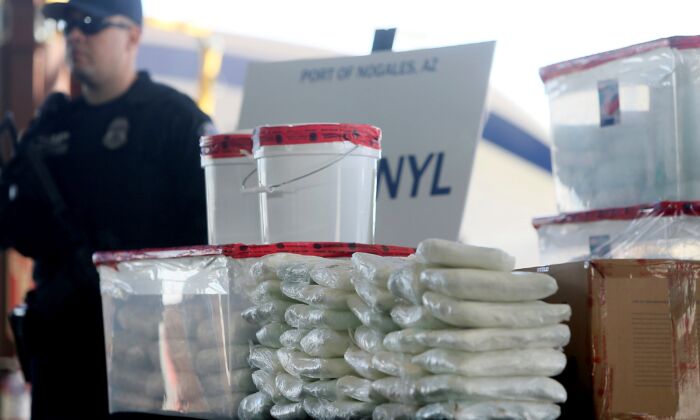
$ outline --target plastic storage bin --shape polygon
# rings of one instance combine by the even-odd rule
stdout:
[[[252,305],[247,298],[255,287],[255,264],[268,254],[285,253],[331,258],[350,258],[355,251],[387,256],[407,256],[414,252],[412,248],[342,243],[279,243],[270,245],[236,245],[98,253],[93,257],[100,276],[108,372],[110,413],[133,412],[160,414],[175,414],[204,419],[236,418],[239,403],[246,396],[256,392],[248,359],[250,345],[255,344],[257,327],[242,319],[241,312]]]
[[[316,124],[306,125],[259,127],[253,133],[254,151],[259,177],[260,207],[263,242],[268,243],[287,241],[327,241],[373,243],[375,226],[377,171],[377,162],[381,156],[381,131],[374,126],[345,124]]]
[[[700,199],[700,165],[695,164],[695,157],[700,155],[700,77],[700,36],[663,39],[544,67],[540,73],[550,100],[553,162],[557,201],[560,212],[574,212],[615,207],[622,207],[661,201],[684,201]]]
[[[700,202],[661,202],[656,204],[567,214],[554,217],[534,219],[532,224],[537,229],[541,262],[545,264],[555,264],[592,258],[637,259],[679,259],[700,260]]]

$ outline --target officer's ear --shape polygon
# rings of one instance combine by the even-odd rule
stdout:
[[[143,30],[141,26],[137,25],[133,25],[129,28],[128,35],[128,40],[129,46],[133,48],[137,48],[141,40]]]

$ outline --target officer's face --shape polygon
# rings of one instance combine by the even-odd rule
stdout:
[[[111,16],[103,19],[90,17],[78,11],[72,11],[66,20],[67,60],[74,74],[81,82],[97,86],[106,83],[131,70],[140,38],[141,29],[127,18],[122,16]]]

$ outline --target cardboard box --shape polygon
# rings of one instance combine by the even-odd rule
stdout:
[[[595,260],[540,267],[527,270],[548,273],[557,279],[560,291],[547,301],[570,304],[572,308],[571,330],[573,338],[565,350],[569,362],[566,370],[558,379],[567,389],[570,398],[562,409],[562,418],[589,418],[700,419],[700,375],[698,356],[698,319],[697,302],[700,295],[696,282],[700,276],[700,262],[673,260]]]

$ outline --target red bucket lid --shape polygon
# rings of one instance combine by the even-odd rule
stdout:
[[[554,64],[544,67],[540,69],[540,76],[544,83],[552,79],[565,75],[589,69],[615,60],[627,58],[661,48],[687,49],[700,48],[700,36],[677,36],[675,37],[665,38],[588,56]]]
[[[219,134],[215,135],[201,137],[200,142],[201,156],[215,159],[220,158],[230,158],[243,157],[252,154],[252,134]]]
[[[347,141],[360,146],[381,150],[381,129],[370,125],[356,124],[306,124],[304,125],[264,126],[256,128],[253,136],[255,149],[264,146],[277,146],[310,144],[327,143]]]
[[[559,225],[571,223],[585,223],[614,220],[631,220],[648,217],[660,217],[693,216],[695,217],[700,216],[700,202],[694,201],[664,201],[659,203],[641,205],[628,207],[614,208],[562,214],[557,216],[537,218],[533,219],[532,223],[535,229],[551,225]]]
[[[113,265],[121,262],[143,260],[224,255],[233,258],[259,258],[269,254],[282,253],[288,253],[329,258],[348,258],[357,252],[367,253],[382,256],[405,257],[414,253],[415,249],[408,247],[337,242],[287,242],[274,244],[258,245],[235,244],[216,246],[204,246],[158,249],[151,249],[127,251],[116,251],[98,252],[93,255],[93,262],[97,265]]]

